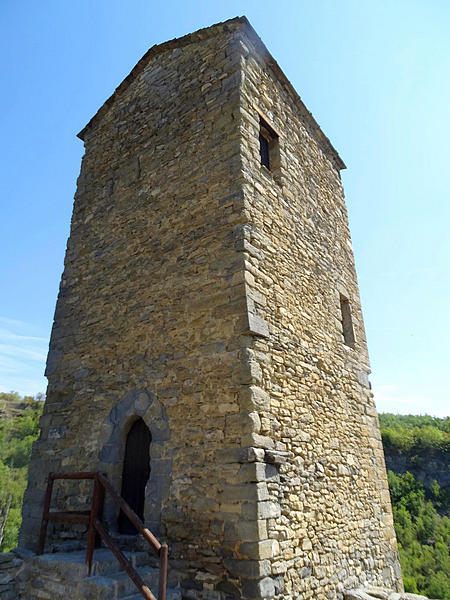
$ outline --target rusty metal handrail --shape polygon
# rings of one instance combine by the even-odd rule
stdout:
[[[168,556],[168,548],[166,544],[161,544],[157,539],[144,525],[141,520],[126,502],[116,491],[106,477],[98,472],[82,472],[78,473],[49,473],[44,504],[38,548],[38,554],[43,554],[47,529],[49,520],[68,521],[88,524],[88,540],[86,554],[86,560],[89,576],[91,572],[96,536],[98,534],[120,563],[143,597],[149,600],[166,600]],[[154,595],[108,533],[101,519],[103,507],[105,492],[109,493],[115,503],[123,512],[147,542],[158,553],[160,565],[158,599]],[[91,508],[90,512],[51,512],[50,509],[53,484],[56,479],[67,479],[71,480],[90,479],[94,481],[94,490]]]

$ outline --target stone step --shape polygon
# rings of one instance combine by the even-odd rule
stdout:
[[[91,575],[96,575],[112,573],[123,570],[123,568],[111,551],[109,549],[99,548],[94,551]],[[131,552],[123,551],[123,553],[135,569],[149,565],[149,557],[148,553],[143,551],[137,552]]]
[[[95,576],[86,578],[80,587],[81,597],[92,598],[96,600],[140,600],[144,597],[138,592],[136,587],[133,582],[125,572],[112,574],[107,577],[101,576]],[[158,592],[158,573],[155,569],[147,568],[139,568],[138,572],[153,593],[157,598]],[[175,588],[167,588],[167,600],[181,600],[181,593],[179,589]]]
[[[79,584],[78,588],[81,597],[96,598],[103,600],[113,599],[115,600],[136,593],[136,587],[133,582],[125,572],[120,573],[112,573],[107,576],[101,575],[95,575],[91,577],[87,577]],[[147,572],[143,569],[139,569],[139,574],[155,595],[158,588],[158,579],[156,574]]]
[[[137,591],[136,586],[126,573],[122,572],[113,573],[106,576],[102,575],[96,575],[86,578],[79,584],[78,588],[81,593],[81,597],[95,598],[99,600],[117,600],[130,595],[135,595]],[[154,569],[141,567],[137,571],[153,593],[157,597],[158,583],[158,572]]]
[[[125,572],[113,554],[108,549],[98,548],[94,553],[92,568],[92,575],[88,577],[84,551],[47,554],[35,556],[29,564],[31,579],[39,578],[39,590],[33,590],[34,598],[39,598],[53,600],[70,597],[88,600],[114,600],[142,598],[133,582]],[[147,552],[123,552],[127,557],[140,576],[156,597],[159,583],[159,569],[147,565],[149,557]],[[169,588],[167,594],[167,600],[181,600],[181,594],[177,588],[174,573],[169,580]]]
[[[85,562],[86,553],[84,551],[64,552],[44,554],[36,558],[44,569],[52,569],[57,568],[61,569],[65,572],[76,572],[78,576],[87,576],[87,566]],[[114,555],[109,549],[99,548],[94,551],[91,575],[98,575],[120,572],[123,568]],[[147,552],[130,552],[124,551],[123,553],[135,569],[144,566],[148,566],[150,562],[150,558]]]

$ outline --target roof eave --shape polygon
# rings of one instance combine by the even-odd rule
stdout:
[[[144,69],[151,58],[165,51],[185,46],[192,43],[206,39],[214,34],[217,27],[225,27],[232,24],[239,23],[245,26],[250,37],[255,45],[256,50],[262,55],[266,63],[272,70],[277,78],[285,87],[291,95],[296,103],[301,115],[308,121],[323,150],[331,156],[338,170],[346,169],[346,166],[326,135],[325,135],[310,111],[306,107],[301,98],[246,17],[241,16],[201,29],[187,35],[152,46],[142,57],[128,75],[115,90],[94,115],[87,124],[77,135],[83,142],[86,133],[109,109],[116,99],[121,96],[132,82]]]
[[[277,78],[286,88],[292,96],[298,107],[302,116],[308,121],[311,126],[321,145],[323,150],[331,154],[334,162],[339,170],[346,169],[346,165],[341,158],[329,139],[322,130],[312,114],[303,102],[300,96],[266,46],[248,20],[244,15],[239,20],[246,25],[256,49],[264,58],[266,63],[272,70]]]
[[[88,129],[100,118],[105,114],[118,97],[120,97],[136,77],[143,71],[150,59],[159,54],[168,50],[182,47],[194,42],[206,39],[214,34],[214,30],[220,26],[225,27],[234,23],[244,23],[249,24],[246,17],[236,17],[226,21],[195,31],[179,38],[175,38],[153,46],[145,53],[126,77],[93,116],[86,125],[77,135],[80,139],[84,141],[84,137]]]

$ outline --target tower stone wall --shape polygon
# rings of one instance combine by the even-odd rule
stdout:
[[[283,574],[284,590],[280,597],[334,597],[334,590],[368,582],[395,587],[401,579],[378,419],[368,379],[370,368],[343,190],[339,172],[339,158],[327,149],[325,141],[308,118],[298,96],[286,80],[278,76],[277,67],[258,39],[244,32],[242,39],[241,129],[246,220],[245,233],[246,286],[249,309],[265,328],[265,334],[255,338],[248,352],[255,364],[255,384],[266,401],[259,412],[261,441],[282,454],[278,480],[269,485],[270,500],[279,506],[279,516],[267,520],[268,537],[272,540],[271,573]],[[278,134],[279,167],[271,172],[259,163],[259,114],[263,116]],[[344,342],[340,297],[347,299],[351,307],[355,342],[353,348]]]
[[[243,205],[240,184],[240,136],[234,120],[239,108],[239,55],[234,51],[232,28],[212,30],[206,37],[158,51],[98,123],[84,134],[86,150],[78,183],[71,229],[46,370],[49,384],[41,437],[34,450],[30,482],[25,503],[23,535],[26,544],[34,547],[44,488],[44,475],[50,471],[81,471],[103,468],[113,480],[120,478],[123,453],[114,434],[116,425],[126,428],[126,418],[138,414],[146,419],[155,442],[155,409],[165,434],[151,448],[152,472],[162,472],[170,479],[171,501],[164,506],[163,527],[170,527],[173,537],[183,543],[191,534],[211,549],[218,543],[209,522],[219,507],[218,488],[225,475],[214,454],[225,442],[240,446],[239,432],[227,423],[238,409],[236,397],[241,378],[239,334],[245,329],[245,294],[243,276],[243,256],[235,241],[234,227],[241,219]],[[77,505],[83,494],[72,491],[60,499]],[[149,404],[159,404],[145,417]]]
[[[40,440],[34,445],[29,483],[24,502],[21,544],[32,551],[36,547],[47,473],[102,470],[120,492],[126,433],[135,419],[141,417],[151,431],[150,476],[146,491],[145,521],[170,547],[170,566],[178,572],[186,598],[228,600],[240,598],[341,599],[343,587],[366,583],[401,586],[381,442],[375,409],[367,378],[369,364],[340,173],[343,163],[245,18],[235,19],[152,48],[81,133],[85,147],[46,370],[49,384]],[[82,484],[58,482],[54,505],[62,510],[87,508],[90,491]],[[274,133],[271,170],[261,165],[259,136],[262,122]],[[62,539],[83,539],[83,528],[59,526],[52,529],[47,543],[57,549]],[[341,306],[344,297],[352,310],[355,344],[344,344]],[[107,503],[104,516],[112,533],[117,528],[117,512]]]

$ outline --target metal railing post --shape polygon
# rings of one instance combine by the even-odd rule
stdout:
[[[48,521],[48,517],[50,509],[52,492],[53,486],[53,474],[49,472],[48,478],[43,510],[41,525],[37,554],[43,554],[45,545],[45,541],[47,530]]]
[[[108,533],[101,519],[103,508],[105,493],[109,493],[117,506],[121,508],[127,517],[152,548],[158,553],[160,569],[158,600],[166,600],[167,590],[168,548],[166,544],[161,544],[157,539],[144,525],[142,521],[122,497],[118,494],[105,475],[99,472],[81,472],[77,473],[49,473],[44,503],[38,549],[38,554],[42,554],[44,550],[48,521],[68,521],[76,523],[84,523],[88,525],[88,537],[86,555],[89,575],[91,574],[93,557],[97,536],[100,536],[106,545],[110,549],[138,589],[141,595],[148,600],[157,600],[144,581]],[[70,480],[83,479],[92,479],[94,483],[93,497],[90,511],[72,511],[64,512],[50,511],[53,484],[56,479]]]
[[[89,520],[88,538],[86,556],[86,562],[88,566],[88,575],[91,575],[92,563],[94,549],[97,535],[97,531],[95,527],[95,520],[98,516],[100,503],[100,485],[97,478],[94,481],[94,491]]]
[[[162,544],[159,553],[160,568],[159,579],[159,583],[158,600],[166,600],[167,584],[168,557],[168,547],[166,544]]]

